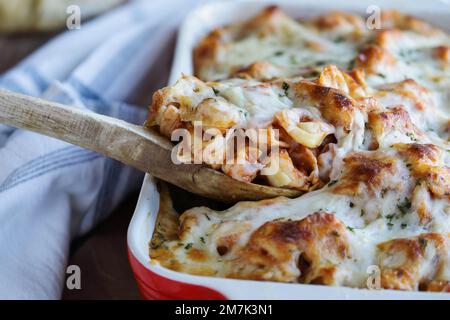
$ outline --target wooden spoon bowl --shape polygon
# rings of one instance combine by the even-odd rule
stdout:
[[[234,179],[205,165],[189,164],[175,164],[170,157],[174,146],[169,140],[150,129],[128,123],[127,122],[74,107],[67,106],[12,92],[0,90],[0,123],[32,131],[65,141],[102,154],[157,177],[196,194],[224,202],[234,202],[244,200],[260,200],[279,196],[294,197],[301,195],[300,191],[242,182]]]

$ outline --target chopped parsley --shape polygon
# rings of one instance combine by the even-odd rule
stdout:
[[[365,214],[365,210],[363,209],[361,209],[360,217],[363,217]]]
[[[165,237],[162,233],[161,231],[157,230],[156,233],[156,235],[155,235],[158,240],[162,242],[166,241],[165,240]]]
[[[389,214],[391,215],[387,215],[386,218],[387,219],[391,221],[392,220],[396,217],[395,216],[394,214]]]
[[[283,89],[286,96],[288,95],[288,91],[290,87],[288,83],[284,82],[282,84],[282,89]]]
[[[353,208],[354,207],[354,203],[352,202],[349,203],[350,208]]]
[[[401,229],[405,229],[407,226],[407,224],[406,223],[402,223],[401,225]]]
[[[354,231],[355,228],[348,226],[345,227],[351,232],[355,232]]]
[[[217,95],[221,92],[219,90],[213,87],[214,88],[212,88],[215,95]]]
[[[410,132],[406,133],[406,134],[410,139],[412,141],[417,142],[418,140],[414,134]]]
[[[189,243],[185,245],[184,249],[187,250],[191,249],[193,245],[193,243]]]
[[[284,52],[282,51],[276,51],[274,54],[274,56],[280,56],[284,54]]]
[[[206,243],[204,237],[200,237],[200,241],[204,244]]]
[[[150,244],[150,247],[153,249],[158,249],[166,240],[164,235],[158,230],[155,233],[154,237]],[[158,227],[160,227],[159,224]]]
[[[246,117],[250,114],[249,113],[247,110],[242,109],[238,109],[238,111]]]
[[[404,215],[408,214],[410,209],[411,209],[411,201],[407,198],[405,198],[403,202],[397,205],[398,210]]]
[[[208,214],[205,213],[206,218],[210,221],[211,221],[211,219],[208,215]]]
[[[339,181],[337,180],[333,180],[329,182],[328,185],[330,187],[334,185]]]
[[[390,214],[384,217],[388,220],[387,225],[389,229],[393,229],[392,228],[394,225],[392,221],[395,217],[396,218],[395,214]]]

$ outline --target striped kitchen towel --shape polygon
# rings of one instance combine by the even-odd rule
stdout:
[[[63,288],[70,241],[85,233],[102,220],[131,192],[139,188],[143,175],[108,158],[69,144],[33,133],[0,125],[0,299],[59,299]],[[0,87],[30,95],[37,96],[116,117],[135,124],[143,123],[146,115],[146,106],[150,101],[152,92],[167,81],[171,60],[175,31],[183,17],[199,1],[173,0],[136,0],[94,20],[80,24],[82,29],[67,31],[47,44],[10,71],[0,77]]]

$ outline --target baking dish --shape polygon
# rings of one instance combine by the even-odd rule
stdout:
[[[136,211],[128,230],[128,242],[130,262],[140,289],[145,298],[174,299],[321,299],[448,299],[448,295],[443,293],[403,292],[387,290],[373,290],[294,284],[225,279],[194,276],[168,270],[151,261],[148,254],[148,244],[151,238],[157,215],[159,198],[154,179],[146,175]],[[206,5],[191,13],[180,30],[170,82],[174,83],[181,73],[193,74],[192,51],[199,39],[216,26],[227,24],[248,18],[256,13],[266,5],[275,3],[295,17],[309,17],[335,9],[363,14],[373,12],[373,1],[343,1],[329,6],[329,1],[307,1],[298,4],[294,1],[225,1]],[[412,14],[429,21],[442,28],[449,30],[449,25],[444,22],[450,17],[450,7],[440,0],[429,3],[420,2],[412,4],[405,1],[377,1],[377,6],[382,9],[393,8]]]

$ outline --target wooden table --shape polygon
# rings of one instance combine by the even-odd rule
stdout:
[[[138,194],[134,194],[124,201],[106,221],[93,230],[85,237],[76,241],[72,246],[72,253],[68,263],[80,266],[82,274],[82,290],[70,290],[66,289],[63,294],[63,299],[140,299],[139,293],[130,268],[127,257],[126,236],[127,228],[137,202]]]
[[[126,231],[137,201],[137,194],[133,194],[104,222],[86,236],[75,241],[72,247],[69,265],[76,264],[81,268],[82,276],[81,290],[64,290],[63,299],[136,299],[140,298],[127,258],[126,245]],[[3,72],[13,66],[26,56],[51,38],[53,34],[40,35],[0,36],[0,72]]]

